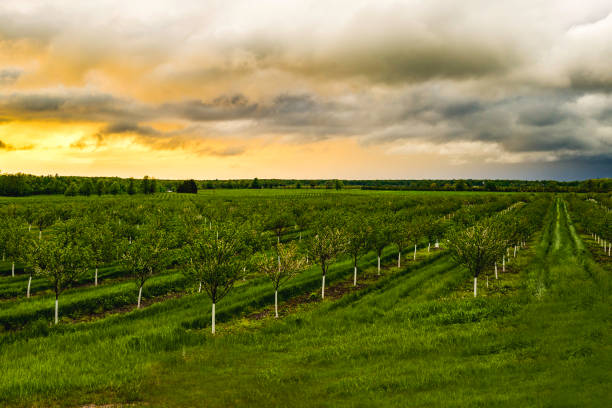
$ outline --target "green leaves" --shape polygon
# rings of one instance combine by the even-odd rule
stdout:
[[[167,234],[162,230],[149,227],[143,229],[141,236],[130,244],[127,245],[122,258],[124,267],[133,277],[140,288],[145,283],[147,279],[160,272],[167,266],[170,261],[167,252]]]
[[[299,249],[295,242],[287,244],[278,244],[276,251],[271,254],[262,253],[257,256],[255,262],[257,266],[272,282],[276,291],[284,283],[296,276],[300,272],[305,269],[307,265],[303,256],[299,253]]]
[[[309,240],[307,247],[308,254],[321,266],[323,274],[324,276],[326,274],[329,263],[345,250],[346,241],[339,228],[331,226],[323,226],[319,225],[319,228],[315,231],[315,235]]]
[[[34,241],[30,256],[30,260],[34,268],[35,274],[48,280],[53,286],[56,296],[69,286],[80,276],[87,271],[89,262],[92,256],[91,251],[87,246],[82,246],[72,243],[63,244],[56,238],[39,241]]]
[[[487,267],[492,266],[495,262],[504,252],[506,245],[503,226],[496,217],[490,217],[482,220],[466,228],[455,226],[449,233],[447,237],[448,241],[448,246],[452,257],[458,262],[464,265],[475,278]]]
[[[203,230],[201,235],[193,240],[185,250],[186,265],[184,268],[185,274],[197,283],[201,283],[206,292],[214,303],[221,299],[232,289],[234,282],[242,276],[246,263],[245,259],[250,250],[246,242],[247,230],[242,225],[231,223],[220,223],[212,230]]]

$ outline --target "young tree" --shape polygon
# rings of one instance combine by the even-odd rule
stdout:
[[[144,229],[140,237],[128,245],[123,255],[123,263],[125,270],[129,272],[135,280],[138,287],[138,296],[137,309],[140,309],[142,296],[142,290],[145,283],[151,277],[165,269],[169,261],[167,254],[167,238],[164,230],[159,229],[148,226],[148,228]]]
[[[430,251],[431,242],[435,240],[437,242],[440,237],[443,233],[444,227],[439,217],[440,216],[430,215],[429,216],[423,217],[420,221],[422,228],[423,234],[427,237],[428,241],[428,254]]]
[[[2,239],[4,239],[4,249],[11,263],[11,276],[15,277],[15,262],[23,259],[24,253],[29,236],[28,232],[25,228],[23,221],[16,218],[7,218],[6,222]]]
[[[95,268],[94,277],[94,285],[98,287],[98,271],[100,266],[112,259],[114,246],[113,245],[113,234],[108,224],[102,224],[98,225],[94,225],[86,228],[84,232],[87,237],[92,253],[92,260]]]
[[[495,218],[488,218],[478,222],[472,226],[465,228],[455,227],[449,232],[448,239],[448,244],[451,255],[457,262],[465,266],[474,278],[474,297],[477,297],[477,278],[481,272],[487,268],[492,266],[504,250],[506,244],[504,239],[502,230]]]
[[[55,306],[54,323],[58,324],[59,297],[62,291],[74,283],[87,269],[90,257],[90,251],[88,247],[77,245],[71,242],[61,238],[53,237],[55,238],[35,242],[33,246],[31,257],[31,261],[36,275],[43,277],[51,283],[55,294]]]
[[[281,286],[289,280],[296,276],[300,272],[305,269],[306,265],[305,259],[300,255],[296,243],[292,242],[288,244],[278,244],[274,255],[261,254],[255,262],[272,282],[274,288],[275,306],[275,318],[278,318],[278,291]]]
[[[55,220],[55,215],[52,211],[40,209],[37,217],[35,223],[39,230],[39,240],[43,239],[42,238],[42,231],[47,228],[54,224]]]
[[[295,225],[295,222],[292,218],[290,213],[282,209],[278,209],[278,211],[274,211],[272,215],[267,221],[266,225],[267,229],[272,230],[275,234],[277,238],[277,243],[280,243],[280,238],[285,231],[291,226]]]
[[[375,214],[368,220],[371,230],[369,240],[376,251],[377,255],[377,265],[378,275],[380,275],[381,269],[381,258],[383,250],[390,242],[391,232],[389,220],[389,217],[382,214]]]
[[[202,284],[212,303],[212,333],[215,333],[216,304],[231,291],[236,280],[240,278],[244,271],[246,255],[249,249],[245,243],[244,232],[240,225],[228,223],[219,223],[216,231],[204,230],[201,236],[195,239],[190,245],[188,254],[190,257],[188,265],[189,273]]]
[[[345,240],[339,229],[324,222],[318,225],[320,226],[315,228],[316,234],[309,242],[307,248],[308,253],[314,261],[318,263],[322,271],[322,286],[321,293],[322,299],[324,299],[326,274],[330,265],[335,259],[340,254],[345,250]]]
[[[357,215],[352,215],[346,224],[343,232],[346,238],[346,252],[353,258],[354,275],[353,280],[354,286],[356,286],[357,280],[357,266],[359,257],[367,252],[369,248],[368,246],[369,242],[368,240],[372,232],[370,226],[364,223],[361,216]]]
[[[402,250],[408,246],[413,240],[415,232],[411,222],[403,215],[399,213],[392,218],[394,218],[391,225],[391,233],[390,237],[392,242],[397,246],[398,250],[397,267],[400,268],[401,266],[401,256]]]

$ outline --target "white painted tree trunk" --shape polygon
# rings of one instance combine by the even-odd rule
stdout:
[[[354,286],[356,286],[357,280],[357,266],[354,266]]]
[[[142,290],[142,286],[141,285],[139,289],[138,300],[137,309],[140,309],[141,305]]]
[[[509,257],[510,257],[509,252],[510,248],[508,246],[507,248],[507,252],[506,256]]]
[[[27,298],[30,298],[30,292],[32,276],[30,275],[29,277],[27,289]]]
[[[514,245],[514,252],[513,256],[515,259],[517,250],[517,245]]]
[[[278,312],[278,292],[279,291],[275,290],[275,318],[277,318],[279,317]]]
[[[95,270],[95,286],[98,286],[98,267],[96,267]]]
[[[202,282],[201,281],[199,282],[198,293],[201,293],[202,286]]]
[[[41,240],[42,236],[42,230],[39,230],[39,240]]]
[[[54,324],[58,325],[58,298],[56,295],[55,303],[55,307]]]
[[[301,243],[302,238],[302,234],[300,231],[299,236],[299,240]]]
[[[486,286],[488,289],[489,285],[489,282],[488,273],[486,276]]]
[[[215,303],[213,303],[212,306],[212,334],[215,334]]]
[[[322,289],[321,293],[322,299],[324,299],[325,289],[325,275],[323,275],[322,278]]]
[[[397,267],[400,268],[401,266],[401,253],[399,250],[398,252]]]
[[[417,246],[415,243],[414,254],[413,260],[417,261],[416,260]]]
[[[380,263],[381,259],[380,261],[380,254],[377,258],[378,264],[377,269],[378,267],[378,275],[380,275],[381,268]]]
[[[427,250],[429,254],[430,252],[430,244],[428,241],[428,249]]]
[[[13,278],[15,275],[15,264],[16,263],[12,262],[12,267],[11,272]]]
[[[277,244],[281,243],[280,242],[280,236],[277,236]]]
[[[502,263],[502,272],[506,273],[505,272],[505,256],[503,256]]]
[[[307,254],[306,256],[306,264],[310,263],[309,262],[309,259]]]
[[[474,277],[474,287],[473,291],[474,293],[474,297],[478,296],[477,295],[477,277]]]
[[[32,226],[30,223],[29,226],[28,232],[31,232],[31,228]]]

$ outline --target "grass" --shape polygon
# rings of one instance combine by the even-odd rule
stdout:
[[[440,278],[438,265],[429,265],[410,274],[394,276],[383,286],[360,297],[331,304],[269,324],[261,329],[211,339],[203,345],[168,355],[166,360],[151,367],[151,391],[139,396],[154,406],[192,406],[201,403],[207,406],[246,405],[259,406],[328,406],[349,407],[378,405],[393,406],[608,406],[610,401],[609,369],[612,365],[610,336],[608,287],[604,287],[585,270],[587,266],[597,273],[602,271],[579,247],[573,236],[563,205],[554,205],[545,223],[552,221],[555,227],[544,227],[531,248],[521,254],[523,272],[510,278],[521,283],[521,289],[509,296],[486,296],[473,300],[461,295],[461,274],[457,272],[458,293],[449,286],[427,296]],[[550,276],[546,296],[534,297],[527,282],[536,275],[541,262],[548,264]]]
[[[443,254],[421,258],[419,263],[408,262],[405,268],[385,271],[384,277],[362,290],[347,295],[338,300],[312,303],[277,321],[271,318],[257,321],[241,318],[272,303],[271,286],[259,277],[239,286],[217,306],[219,321],[217,337],[208,333],[210,302],[203,296],[194,295],[160,302],[140,311],[114,315],[89,323],[65,324],[51,329],[41,321],[25,330],[0,334],[0,403],[9,406],[74,406],[87,403],[132,403],[136,406],[168,407],[183,406],[330,406],[339,407],[384,406],[537,406],[610,406],[609,369],[611,362],[609,282],[606,273],[593,259],[574,229],[563,199],[553,201],[539,231],[496,282],[490,274],[488,290],[479,278],[479,298],[472,298],[470,276]],[[292,282],[279,296],[283,300],[319,289],[319,272],[315,267]],[[344,259],[333,266],[327,280],[332,284],[351,277],[350,261]],[[372,253],[361,263],[360,274],[374,274],[374,258]],[[388,263],[395,263],[395,251],[390,247],[385,254]],[[121,284],[113,283],[95,290],[108,290]]]

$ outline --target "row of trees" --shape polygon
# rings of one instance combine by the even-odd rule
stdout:
[[[612,189],[612,179],[606,178],[567,182],[548,180],[535,181],[529,180],[480,180],[476,179],[430,180],[370,180],[304,179],[300,180],[266,179],[249,179],[219,180],[195,180],[198,189],[235,189],[258,188],[301,188],[324,189],[358,188],[384,190],[454,191],[507,191],[530,192],[590,192],[609,193]],[[0,174],[0,196],[22,196],[46,194],[87,195],[100,194],[130,194],[130,179],[98,177],[94,178],[65,176],[39,176],[17,173],[19,174]],[[150,179],[149,191],[156,192],[175,191],[184,181]],[[143,180],[137,180],[133,191],[147,193],[148,189]]]
[[[357,281],[357,267],[359,258],[374,249],[378,257],[378,272],[383,249],[393,244],[398,250],[398,268],[411,247],[424,238],[431,244],[441,238],[447,228],[455,224],[460,231],[483,216],[507,207],[517,198],[498,197],[494,200],[481,199],[479,203],[419,201],[382,199],[372,207],[371,201],[346,199],[340,202],[315,200],[304,203],[297,201],[290,204],[269,201],[262,204],[251,201],[237,205],[233,202],[184,201],[177,203],[152,201],[145,204],[138,202],[118,202],[102,208],[90,203],[67,210],[63,205],[53,208],[5,206],[4,211],[7,227],[2,231],[4,250],[11,260],[19,260],[31,266],[30,270],[50,281],[56,296],[56,320],[60,293],[79,277],[95,268],[93,283],[98,284],[98,267],[118,261],[137,283],[139,308],[141,303],[142,289],[148,279],[169,267],[181,268],[191,281],[210,296],[213,306],[213,328],[216,304],[247,271],[261,271],[272,279],[276,306],[279,287],[304,268],[310,259],[320,267],[322,274],[321,297],[325,296],[325,279],[330,266],[340,254],[349,255],[354,262],[354,285]],[[38,236],[29,232],[31,222],[40,227]],[[52,225],[44,239],[41,233]]]
[[[612,253],[612,213],[605,198],[604,197],[590,198],[586,200],[577,196],[572,196],[568,198],[571,211],[575,214],[574,219],[584,232],[588,234],[602,247],[604,253],[611,257]]]

